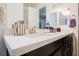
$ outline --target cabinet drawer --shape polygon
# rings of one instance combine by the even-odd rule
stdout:
[[[63,46],[62,46],[58,48],[54,53],[50,54],[50,56],[63,56]]]

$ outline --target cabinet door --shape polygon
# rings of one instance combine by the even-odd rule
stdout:
[[[60,40],[50,43],[37,49],[23,55],[32,56],[49,56],[55,51],[58,49],[59,49],[59,46],[60,48],[63,44],[63,40],[61,38]],[[62,51],[61,48],[60,50]]]
[[[50,55],[51,56],[63,56],[63,46],[62,46],[55,51],[55,52]]]
[[[64,39],[64,47],[63,45],[64,49],[64,54],[65,56],[69,56],[72,55],[73,49],[73,40],[72,36],[66,36]]]
[[[72,55],[73,51],[73,39],[71,35],[70,40],[70,55]]]

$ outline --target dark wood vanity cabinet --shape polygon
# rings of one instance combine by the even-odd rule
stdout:
[[[71,56],[73,51],[73,42],[72,35],[69,35],[56,41],[41,47],[37,49],[23,55],[21,56]]]
[[[67,56],[71,56],[73,51],[73,39],[71,35],[70,35],[64,38],[64,46],[63,44],[64,50],[63,48],[64,52],[64,55]]]

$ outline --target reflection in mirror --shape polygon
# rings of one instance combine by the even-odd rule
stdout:
[[[67,10],[59,12],[59,25],[68,25],[68,22],[70,18],[70,10]]]
[[[51,13],[50,16],[50,26],[52,27],[56,27],[57,25],[57,12],[53,12],[55,13]]]
[[[46,7],[44,7],[40,9],[39,12],[39,28],[44,29],[46,26]]]

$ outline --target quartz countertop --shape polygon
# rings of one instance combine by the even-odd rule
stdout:
[[[10,55],[13,56],[18,56],[29,52],[33,50],[41,47],[45,45],[60,39],[64,37],[73,33],[73,30],[69,29],[67,30],[62,30],[61,32],[51,33],[45,33],[35,34],[31,34],[27,36],[27,35],[20,36],[8,35],[4,35],[4,41],[6,46],[8,50]]]

